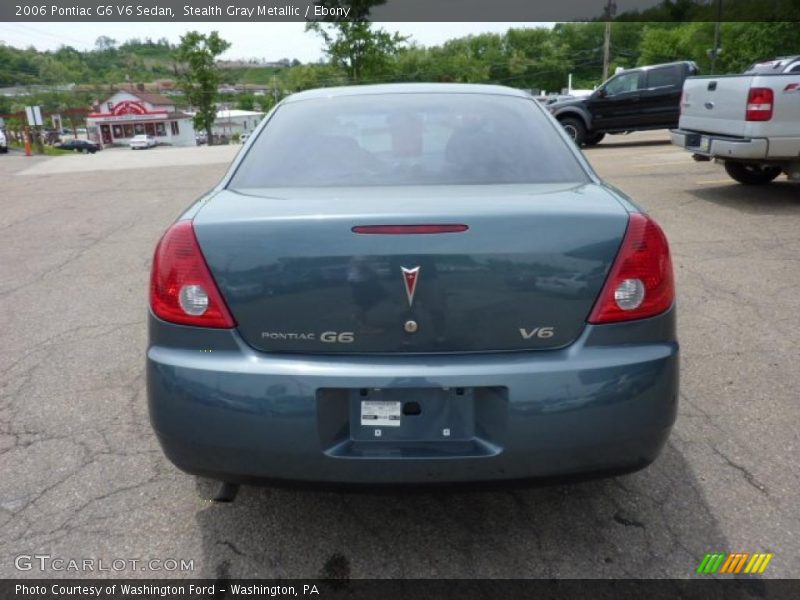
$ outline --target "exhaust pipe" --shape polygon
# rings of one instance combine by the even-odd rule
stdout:
[[[696,154],[692,154],[692,158],[697,162],[707,162],[711,161],[711,157],[704,155],[694,153]]]

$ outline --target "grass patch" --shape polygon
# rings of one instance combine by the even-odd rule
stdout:
[[[70,155],[76,152],[69,150],[65,150],[51,146],[45,145],[44,148],[44,156],[53,156]],[[12,140],[9,144],[9,147],[18,148],[16,149],[24,150],[24,145],[20,143]],[[31,146],[32,154],[39,155],[36,148],[35,144]]]

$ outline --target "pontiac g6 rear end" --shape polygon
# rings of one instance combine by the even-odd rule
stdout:
[[[636,470],[656,459],[677,415],[678,365],[672,269],[667,241],[660,227],[621,193],[600,181],[556,121],[528,96],[503,87],[458,85],[390,85],[310,91],[283,100],[254,134],[220,185],[186,211],[161,239],[153,261],[147,363],[151,421],[166,455],[182,470],[233,483],[290,480],[345,483],[401,483],[479,481]]]

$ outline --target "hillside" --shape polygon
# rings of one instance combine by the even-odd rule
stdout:
[[[503,34],[483,34],[452,39],[438,46],[422,47],[410,40],[397,52],[379,61],[355,83],[395,81],[445,81],[498,83],[526,89],[561,91],[571,73],[575,88],[592,88],[601,82],[604,24],[599,22],[558,24],[552,29],[511,29]],[[179,67],[174,59],[175,47],[168,40],[132,39],[120,44],[101,35],[92,51],[79,51],[66,45],[53,52],[0,46],[0,87],[75,84],[71,89],[88,93],[124,85],[147,84],[147,89],[168,89]],[[704,73],[710,70],[709,52],[714,40],[714,22],[632,22],[623,20],[612,23],[611,69],[678,60],[695,60]],[[755,60],[779,55],[800,54],[800,38],[797,34],[797,22],[732,22],[721,24],[722,53],[716,63],[716,73],[737,72]],[[339,66],[328,63],[302,64],[284,59],[275,63],[247,61],[225,61],[223,83],[240,86],[246,84],[271,88],[275,95],[315,87],[353,83]],[[0,95],[0,113],[9,111],[14,102]]]
[[[88,51],[79,51],[69,46],[63,46],[55,51],[39,51],[32,47],[22,49],[0,44],[0,87],[35,85],[57,85],[69,83],[88,84],[116,84],[122,82],[147,82],[175,77],[177,65],[174,58],[176,47],[164,38],[154,41],[148,38],[144,40],[132,39],[118,45],[115,40],[102,36],[97,39],[95,49]],[[279,71],[293,63],[287,59],[274,63],[261,64],[253,61],[228,61],[221,65],[226,74],[226,81],[258,84],[269,82]]]

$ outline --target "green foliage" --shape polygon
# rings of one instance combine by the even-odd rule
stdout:
[[[332,64],[342,69],[353,83],[358,83],[364,80],[383,79],[389,74],[393,57],[408,39],[396,33],[390,33],[365,21],[342,21],[334,23],[309,22],[305,28],[320,35],[325,45],[325,52]]]
[[[714,23],[693,23],[682,26],[673,26],[653,25],[645,27],[639,48],[640,54],[637,63],[642,65],[681,60],[688,56],[698,59],[704,54],[706,49],[712,47]]]
[[[721,36],[723,52],[720,57],[723,72],[739,72],[754,62],[778,56],[800,54],[800,23],[795,22],[759,23],[723,23]]]
[[[311,22],[306,28],[323,38],[327,61],[302,65],[297,61],[285,61],[286,67],[266,66],[254,61],[223,70],[225,83],[257,85],[265,89],[265,96],[233,95],[227,101],[242,108],[267,110],[285,94],[316,87],[393,81],[495,83],[526,89],[561,91],[572,73],[573,88],[593,88],[602,81],[604,22],[561,23],[549,28],[513,28],[502,34],[487,33],[452,39],[438,46],[424,47],[368,22],[369,12],[383,0],[322,0],[327,7],[349,6],[356,20]],[[84,52],[65,46],[55,51],[41,52],[0,45],[0,86],[41,84],[54,85],[72,83],[96,85],[94,92],[70,92],[60,99],[36,93],[35,102],[57,108],[82,107],[107,95],[113,85],[177,78],[191,62],[179,57],[181,50],[166,40],[135,39],[122,42],[100,35],[93,50]],[[668,0],[639,14],[623,14],[611,24],[611,69],[678,60],[694,60],[703,72],[710,73],[709,51],[713,45],[716,2],[698,3],[692,0]],[[753,14],[757,3],[738,0],[722,0],[723,18],[720,34],[722,52],[714,65],[717,73],[737,73],[756,60],[800,53],[799,12],[800,0],[764,0],[764,5],[786,21],[751,22],[765,13]],[[19,111],[19,100],[0,100],[0,113]],[[185,99],[197,106],[196,98],[215,98],[217,85],[203,84],[214,90]],[[213,57],[204,56],[204,65],[210,76],[215,73]],[[686,22],[668,22],[674,18],[685,18]],[[191,89],[201,85],[199,80],[191,82]],[[200,47],[209,41],[196,40]]]
[[[251,94],[241,94],[237,97],[236,104],[236,108],[242,110],[252,111],[256,109],[255,95]]]
[[[116,41],[106,36],[99,36],[92,51],[80,51],[66,45],[54,51],[39,52],[33,47],[22,49],[0,44],[0,87],[6,86],[42,84],[53,85],[72,83],[112,83],[146,81],[174,76],[174,47],[165,39],[157,40],[130,40],[118,46]]]
[[[306,31],[312,31],[321,37],[325,46],[325,52],[331,64],[343,71],[353,84],[373,80],[385,80],[391,76],[391,67],[398,52],[407,42],[408,38],[374,26],[368,19],[372,8],[386,3],[386,0],[320,0],[316,4],[335,11],[342,8],[349,10],[346,21],[333,16],[325,18],[321,21],[312,21],[306,24]]]
[[[222,39],[215,30],[207,35],[193,30],[182,36],[177,52],[177,58],[184,67],[179,74],[179,84],[188,102],[195,107],[194,125],[196,129],[206,131],[210,145],[213,136],[211,129],[214,122],[217,110],[216,106],[217,92],[221,79],[215,59],[230,47],[230,43]]]

